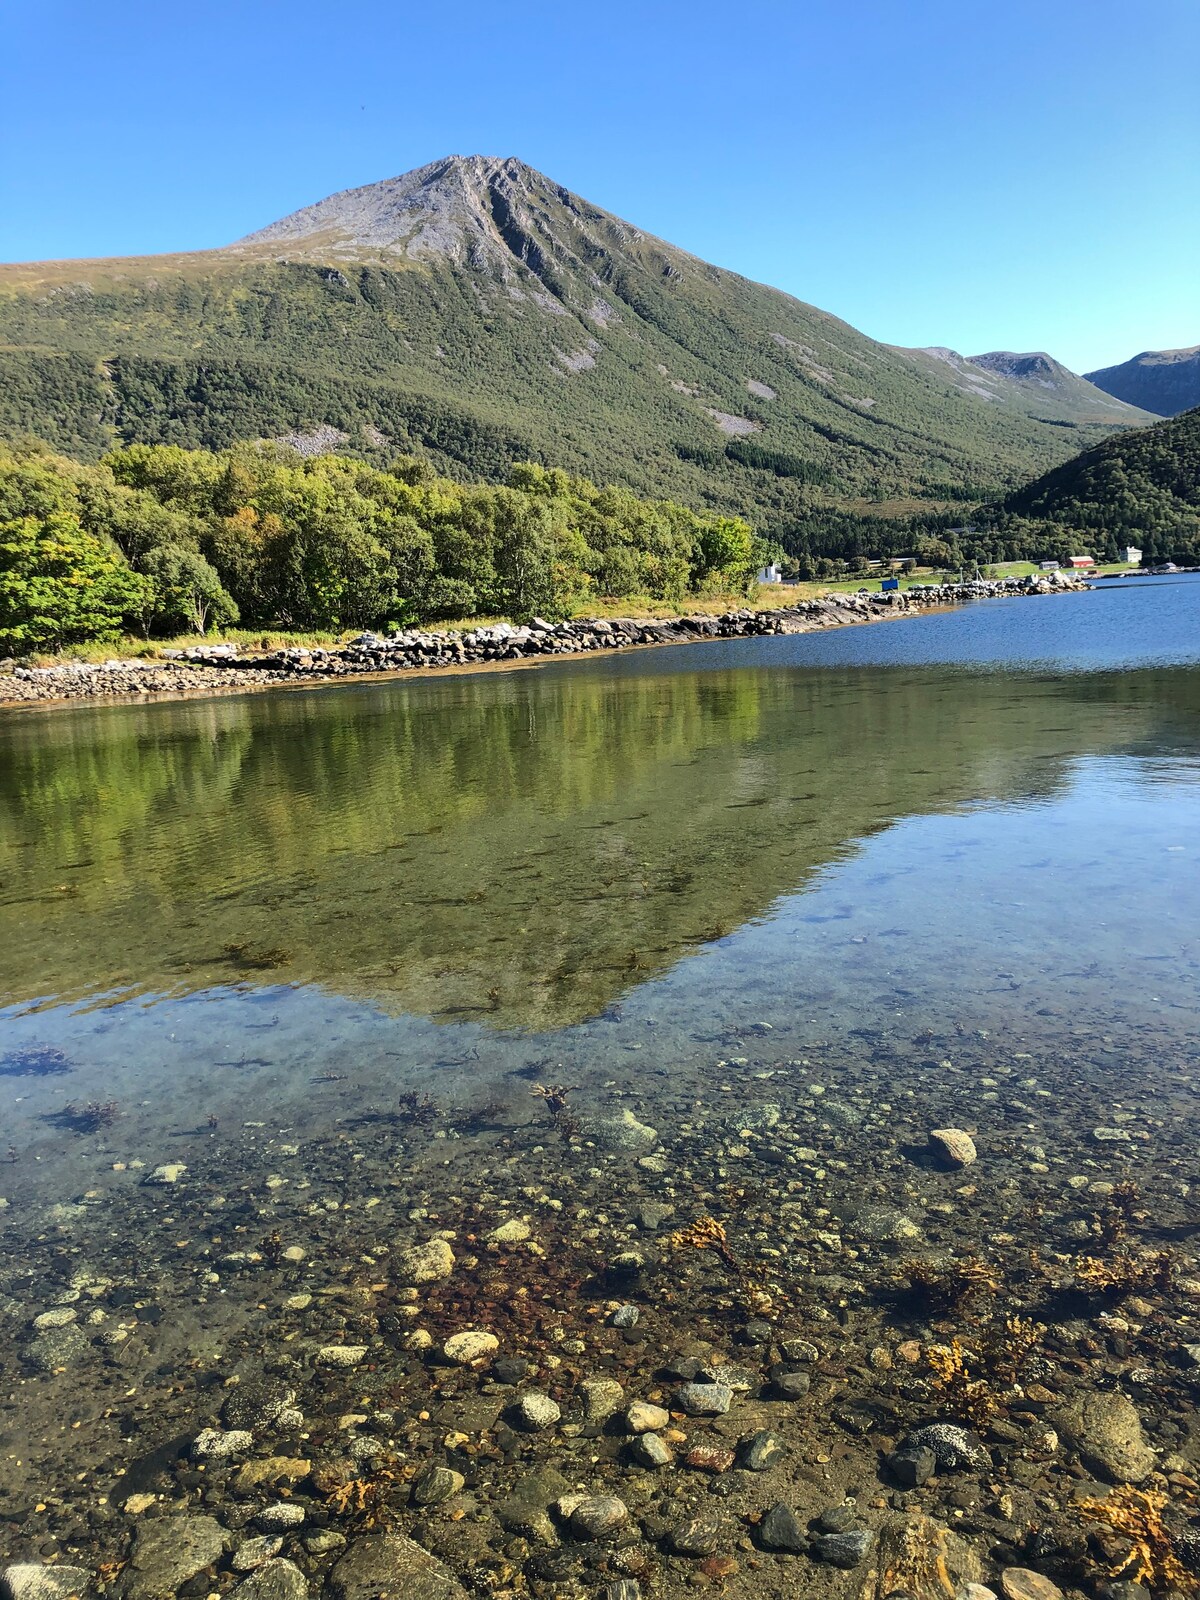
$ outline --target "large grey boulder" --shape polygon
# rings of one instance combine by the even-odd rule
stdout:
[[[1087,1394],[1069,1403],[1051,1417],[1052,1424],[1066,1443],[1074,1449],[1086,1463],[1116,1484],[1139,1484],[1149,1476],[1157,1464],[1154,1453],[1145,1442],[1140,1418],[1131,1401],[1121,1393]]]
[[[126,1600],[157,1600],[174,1595],[179,1587],[219,1560],[224,1550],[225,1532],[215,1518],[203,1515],[165,1517],[140,1523],[130,1560],[130,1574],[124,1590]]]

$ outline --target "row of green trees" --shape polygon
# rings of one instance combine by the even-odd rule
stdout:
[[[690,594],[746,590],[771,550],[740,518],[698,513],[668,501],[651,501],[529,462],[515,465],[504,486],[465,486],[437,476],[427,462],[405,456],[381,469],[358,459],[333,455],[306,458],[272,445],[244,445],[218,452],[136,444],[113,452],[96,465],[85,465],[32,446],[0,447],[0,653],[19,653],[108,638],[133,628],[149,637],[233,625],[320,631],[488,615],[561,617],[596,597],[648,596],[678,603]]]

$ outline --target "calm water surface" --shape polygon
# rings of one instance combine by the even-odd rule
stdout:
[[[846,1126],[903,1097],[969,1125],[1000,1082],[1026,1083],[1022,1127],[1070,1140],[1145,1096],[1163,1114],[1190,1117],[1200,1020],[1200,578],[1107,584],[1088,594],[986,603],[951,613],[811,636],[690,646],[499,674],[393,682],[162,705],[104,706],[0,717],[0,1088],[10,1163],[0,1166],[7,1305],[31,1313],[87,1276],[139,1258],[169,1314],[144,1360],[178,1376],[197,1344],[252,1350],[261,1295],[220,1266],[240,1227],[205,1245],[204,1267],[222,1287],[199,1291],[182,1266],[202,1226],[188,1182],[241,1199],[246,1249],[273,1223],[310,1257],[308,1288],[334,1273],[328,1215],[369,1204],[400,1231],[477,1182],[502,1206],[574,1162],[572,1183],[599,1185],[590,1203],[664,1190],[653,1166],[602,1181],[596,1145],[544,1149],[549,1125],[530,1083],[566,1083],[582,1127],[627,1106],[663,1136],[690,1136],[696,1184],[731,1157],[728,1126],[702,1120],[736,1102],[735,1135],[828,1088],[847,1114],[804,1135],[825,1156],[845,1156]],[[178,1210],[150,1225],[137,1177],[164,1162],[187,1166]],[[433,1104],[420,1150],[399,1106],[413,1090]],[[97,1459],[117,1459],[98,1404],[89,1424]],[[79,1126],[89,1102],[116,1104],[100,1128]]]

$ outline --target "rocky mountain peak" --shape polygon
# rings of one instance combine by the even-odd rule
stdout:
[[[552,257],[570,269],[581,269],[585,261],[642,238],[637,230],[592,206],[516,158],[452,155],[398,176],[331,195],[241,239],[228,248],[233,252],[278,245],[290,255],[320,255],[324,257],[438,259],[508,274],[515,260],[542,278]]]
[[[1013,378],[1035,381],[1050,385],[1058,383],[1064,374],[1065,369],[1045,352],[1034,352],[1020,353],[1004,351],[995,351],[966,358],[974,365]]]

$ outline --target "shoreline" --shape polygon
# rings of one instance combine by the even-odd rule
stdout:
[[[601,650],[643,649],[727,639],[800,634],[945,610],[982,599],[1020,597],[1077,591],[1087,587],[1081,580],[1055,574],[1053,578],[1019,578],[972,582],[926,590],[828,596],[770,610],[739,609],[717,615],[685,614],[669,619],[581,619],[554,624],[537,621],[526,627],[502,624],[454,633],[408,630],[387,637],[366,633],[344,646],[315,650],[286,647],[264,655],[239,655],[233,646],[194,647],[155,662],[114,660],[103,664],[65,663],[43,668],[18,667],[0,681],[0,711],[61,707],[85,702],[130,703],[181,700],[288,687],[312,687],[364,678],[380,681],[414,677],[435,671],[457,674],[524,667]]]

